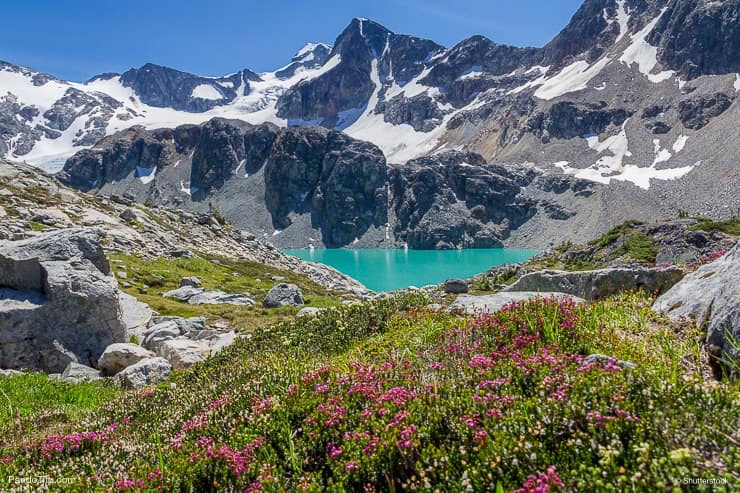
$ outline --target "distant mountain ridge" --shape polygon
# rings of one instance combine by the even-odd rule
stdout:
[[[594,234],[627,214],[647,219],[676,214],[678,210],[726,218],[740,210],[737,123],[740,119],[737,101],[740,81],[740,0],[586,0],[559,34],[541,48],[507,46],[476,35],[448,49],[428,39],[395,33],[368,19],[354,18],[332,45],[308,44],[285,66],[273,72],[257,74],[246,69],[221,77],[202,77],[150,64],[120,74],[103,74],[83,84],[69,83],[15,65],[0,64],[0,155],[58,169],[72,153],[137,124],[146,129],[175,128],[185,124],[201,125],[214,118],[225,118],[259,126],[268,123],[281,127],[322,126],[375,145],[393,166],[450,151],[479,154],[483,162],[533,170],[535,174],[561,174],[607,187],[597,212],[589,213],[566,201],[559,206],[576,212],[564,222],[584,228]],[[135,173],[119,178],[116,187],[125,193],[124,183],[138,183],[131,194],[155,202],[174,186],[186,205],[195,199],[176,183],[167,183],[165,168],[175,166],[175,161],[163,161],[144,184]],[[531,244],[533,235],[550,242],[563,227],[535,214],[530,219],[496,233],[497,241]],[[73,169],[81,159],[67,161],[66,177],[88,172]],[[190,171],[192,156],[177,156]],[[223,153],[235,152],[232,142],[224,142]],[[99,143],[100,152],[109,152],[109,141]],[[91,190],[107,189],[102,181]],[[483,214],[482,225],[491,220]]]

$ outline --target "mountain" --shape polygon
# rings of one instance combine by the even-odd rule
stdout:
[[[0,154],[57,170],[69,155],[110,137],[67,161],[63,175],[71,183],[100,193],[129,192],[138,199],[198,208],[211,201],[234,213],[243,204],[260,213],[237,220],[249,221],[284,246],[302,246],[316,238],[315,244],[402,244],[439,247],[508,244],[535,246],[596,234],[631,216],[650,221],[683,212],[726,218],[740,210],[737,123],[740,111],[736,101],[740,85],[740,0],[586,0],[563,30],[544,47],[513,47],[476,35],[448,48],[426,39],[395,33],[368,19],[354,19],[331,45],[309,44],[276,72],[258,74],[245,70],[219,78],[201,77],[154,65],[97,77],[79,85],[7,63],[0,67],[0,124]],[[302,209],[258,194],[269,187],[267,176],[253,177],[254,190],[238,176],[223,173],[245,159],[255,174],[273,169],[273,143],[258,152],[234,143],[255,132],[262,136],[300,136],[290,160],[308,169],[315,165],[300,161],[307,155],[352,155],[358,147],[383,158],[386,176],[373,182],[389,202],[377,213],[379,199],[370,201],[355,189],[339,187],[343,199],[353,204],[335,226],[352,223],[337,237],[324,208]],[[139,169],[156,170],[142,176],[131,160],[114,179],[101,166],[137,152],[127,146],[159,139],[154,135],[207,131],[218,124],[231,128],[220,144],[200,142],[190,147],[193,157],[171,148],[157,160],[148,155]],[[441,171],[454,151],[459,165],[465,164],[496,175],[516,174],[509,191],[488,200],[484,214],[457,181],[460,169]],[[415,228],[437,223],[454,232],[416,242]],[[430,199],[414,192],[430,180],[441,180],[453,195],[429,189]],[[197,187],[202,177],[212,175],[222,182],[215,187]],[[498,179],[466,177],[485,188],[498,186]],[[569,197],[553,192],[556,180],[564,181]],[[296,127],[325,127],[330,132],[281,130]],[[591,189],[590,198],[576,197],[572,187]],[[312,178],[306,194],[325,186]],[[416,206],[396,208],[397,200],[411,200]],[[469,213],[452,214],[461,202]],[[214,118],[244,121],[214,124]],[[408,209],[416,212],[413,220],[402,217]],[[287,211],[306,220],[282,218]],[[348,149],[332,148],[327,142],[339,142]],[[355,140],[373,143],[372,151]]]

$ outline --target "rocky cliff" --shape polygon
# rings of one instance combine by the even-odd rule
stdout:
[[[576,214],[573,202],[594,204],[604,196],[595,192],[604,188],[584,180],[536,169],[532,166],[488,164],[480,154],[449,151],[410,161],[403,165],[390,165],[376,146],[321,127],[292,127],[284,130],[270,124],[254,126],[237,120],[214,119],[204,124],[150,131],[138,126],[108,137],[92,148],[72,156],[58,176],[63,183],[98,194],[122,196],[135,201],[205,212],[217,211],[236,226],[263,234],[276,244],[287,247],[324,246],[364,246],[428,248],[500,247],[523,226],[537,221],[563,223]]]

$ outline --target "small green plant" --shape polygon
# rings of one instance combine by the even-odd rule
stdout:
[[[707,218],[702,217],[697,219],[697,223],[688,227],[689,230],[714,231],[719,231],[731,235],[740,236],[740,219],[736,218],[722,221],[717,221]]]
[[[34,231],[44,231],[49,228],[44,224],[33,221],[29,221],[29,225],[31,230]]]
[[[645,223],[635,219],[629,220],[619,225],[612,228],[606,233],[597,239],[589,241],[589,245],[593,245],[602,248],[611,244],[621,237],[634,230],[634,227]]]
[[[619,250],[625,253],[635,260],[642,262],[655,262],[658,251],[658,247],[654,243],[653,239],[644,233],[640,232],[635,232],[626,237],[623,247]]]

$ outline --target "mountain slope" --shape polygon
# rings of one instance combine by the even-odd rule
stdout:
[[[0,70],[0,88],[10,89],[0,100],[0,153],[58,170],[70,153],[93,144],[100,138],[138,124],[149,130],[204,123],[216,117],[234,119],[257,125],[270,122],[278,127],[322,126],[376,145],[391,166],[449,150],[479,153],[486,162],[533,169],[535,173],[561,173],[606,186],[596,212],[577,210],[580,216],[590,215],[588,231],[596,235],[617,221],[633,216],[648,220],[675,215],[680,211],[723,218],[740,211],[740,176],[735,157],[740,151],[740,139],[735,138],[739,112],[736,93],[740,90],[739,1],[679,0],[586,0],[558,36],[542,48],[512,47],[475,35],[447,49],[429,40],[395,33],[368,19],[354,19],[332,45],[308,44],[288,65],[272,73],[255,74],[247,70],[219,78],[206,78],[150,65],[118,75],[99,76],[84,84],[68,83],[19,67],[4,64]],[[511,231],[511,242],[530,244],[534,235],[547,244],[564,227],[535,215]],[[234,187],[227,194],[222,188],[208,197],[217,200],[256,200],[249,189]],[[164,166],[153,171],[146,195],[158,201],[154,179]],[[255,220],[263,231],[283,229],[282,221],[271,225],[264,218]],[[213,169],[195,172],[218,175],[224,164],[208,160]],[[186,202],[189,189],[173,182]],[[562,206],[575,210],[583,205],[572,201]],[[692,27],[691,37],[680,27],[685,24]]]

